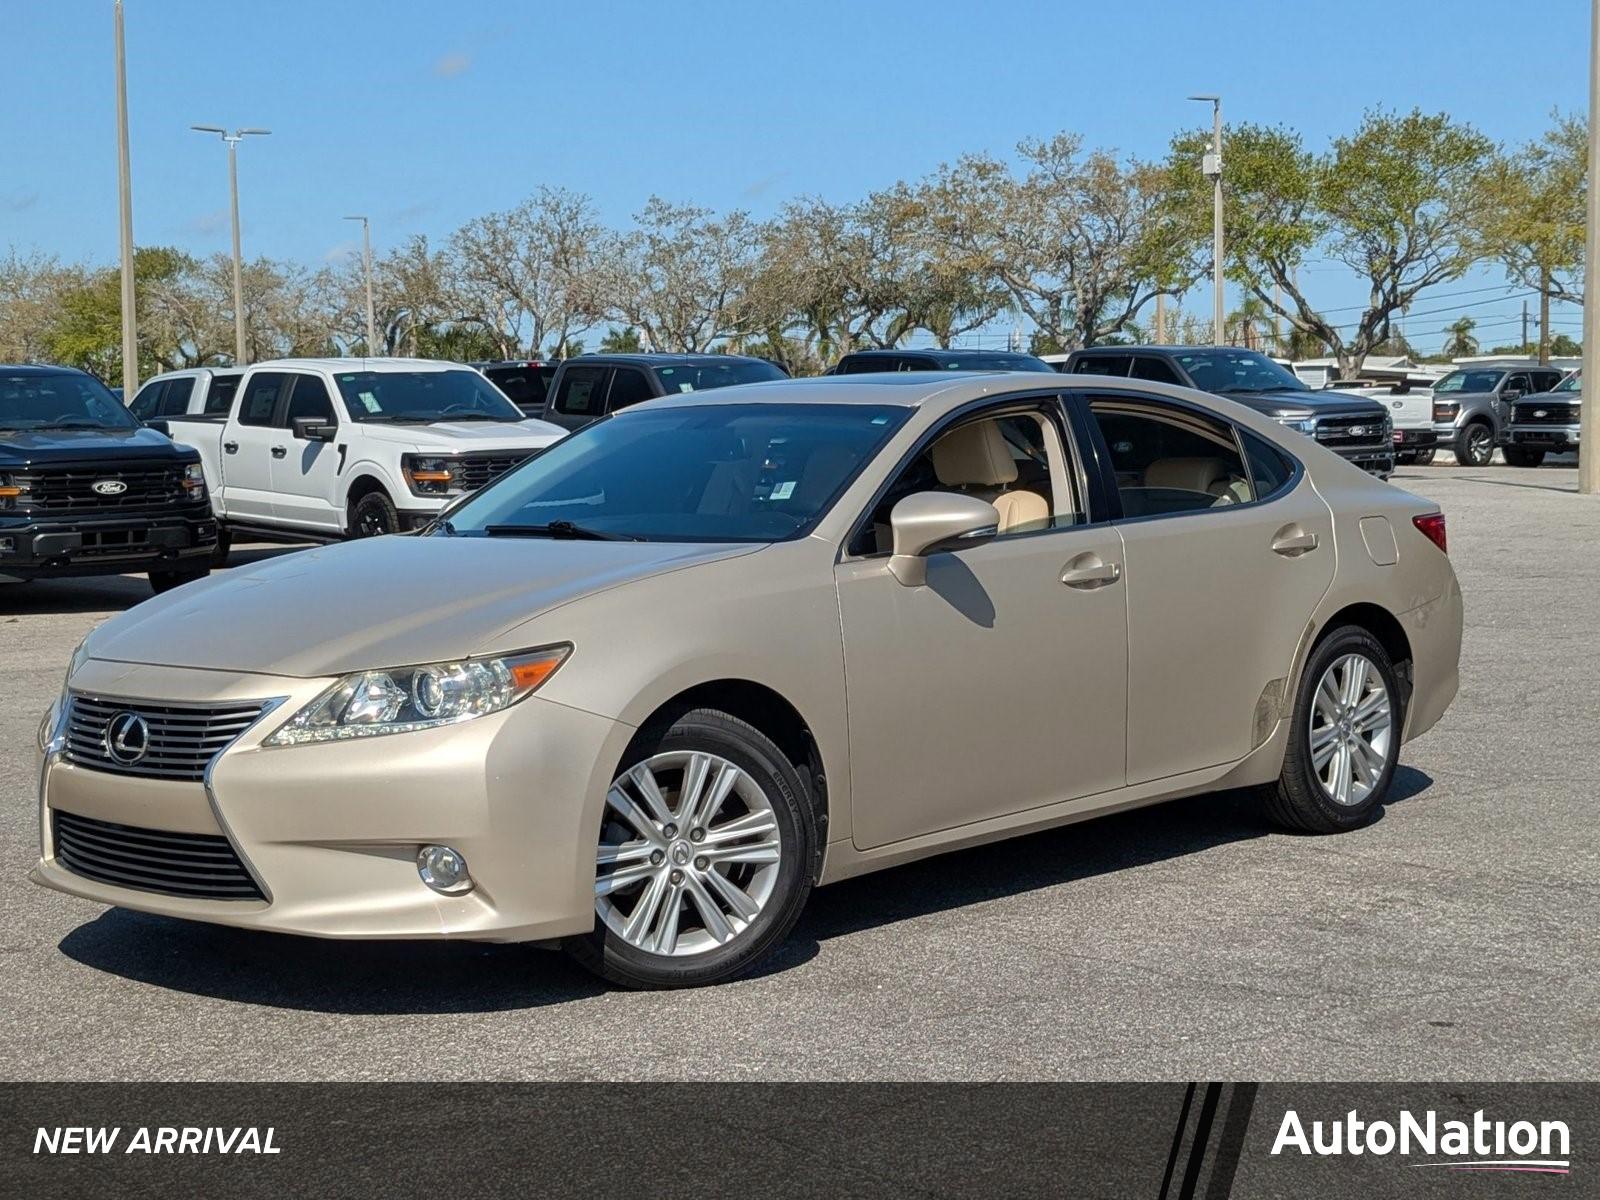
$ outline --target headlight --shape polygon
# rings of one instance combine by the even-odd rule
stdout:
[[[4,473],[0,473],[0,511],[11,509],[17,506],[30,490],[27,483]]]
[[[1317,421],[1316,417],[1298,418],[1283,417],[1278,419],[1279,423],[1287,427],[1308,435],[1315,435]]]
[[[499,658],[470,659],[394,669],[360,672],[342,678],[309,703],[264,742],[267,746],[303,744],[406,732],[458,723],[505,709],[538,689],[561,665],[571,652],[570,644]]]
[[[187,464],[182,482],[182,486],[191,499],[199,499],[205,497],[206,483],[202,463],[197,462]]]
[[[460,490],[459,466],[455,460],[444,456],[407,454],[402,456],[402,469],[408,485],[414,494],[429,496],[445,496]]]

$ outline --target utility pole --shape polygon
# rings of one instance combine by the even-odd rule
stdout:
[[[1520,345],[1521,351],[1525,356],[1529,347],[1528,329],[1529,315],[1527,302],[1524,298],[1521,307],[1521,338]]]
[[[1283,343],[1281,325],[1282,291],[1281,284],[1275,283],[1274,288],[1273,332],[1274,348],[1279,355],[1285,355],[1285,348]]]
[[[1166,308],[1165,304],[1166,298],[1165,293],[1158,293],[1155,298],[1154,337],[1156,344],[1160,345],[1167,343]]]
[[[1600,434],[1600,421],[1596,414],[1600,407],[1600,391],[1596,391],[1596,381],[1600,379],[1600,287],[1597,283],[1600,259],[1600,0],[1591,0],[1591,22],[1588,125],[1589,155],[1586,213],[1585,301],[1583,309],[1583,380],[1590,390],[1590,403],[1580,405],[1579,492],[1590,495],[1600,494],[1600,460],[1596,451],[1596,439]]]
[[[131,194],[131,177],[125,59],[123,0],[116,0],[114,7],[115,72],[116,76],[119,174],[122,370],[122,384],[125,401],[131,401],[138,391],[139,381],[137,341],[135,272]]]
[[[228,144],[232,241],[232,263],[236,343],[235,366],[244,366],[248,364],[245,314],[242,283],[242,264],[237,177],[237,145],[245,136],[270,134],[270,130],[255,128],[243,128],[229,132],[221,126],[193,125],[192,130],[219,135]]]
[[[377,357],[377,348],[373,286],[373,266],[370,235],[370,224],[368,216],[347,216],[345,220],[360,221],[363,229],[363,255],[366,301],[366,357]]]
[[[1219,95],[1203,94],[1188,97],[1194,101],[1210,102],[1213,106],[1213,137],[1210,151],[1204,156],[1202,166],[1203,174],[1213,181],[1213,341],[1221,345],[1225,324],[1224,282],[1224,257],[1221,99]]]

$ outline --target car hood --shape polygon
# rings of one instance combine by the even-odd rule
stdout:
[[[58,463],[65,464],[87,461],[104,464],[108,470],[132,461],[193,461],[197,456],[193,450],[175,445],[170,439],[150,428],[140,427],[132,429],[92,429],[16,431],[0,429],[0,466],[22,466]]]
[[[1383,404],[1363,396],[1334,390],[1299,390],[1287,388],[1281,390],[1253,393],[1218,393],[1229,399],[1273,418],[1300,418],[1338,413],[1368,413],[1381,416],[1386,410]]]
[[[542,420],[528,419],[518,422],[442,422],[425,425],[401,425],[374,423],[363,425],[364,436],[422,451],[458,451],[533,448],[543,447],[566,435],[567,430]]]
[[[757,551],[762,545],[613,542],[516,538],[386,536],[293,553],[215,575],[143,603],[98,627],[85,646],[89,656],[104,660],[306,677],[423,663],[520,648],[498,640],[529,619],[584,596],[657,575]]]

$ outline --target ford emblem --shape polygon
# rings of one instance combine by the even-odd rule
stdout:
[[[127,484],[118,480],[102,480],[95,482],[92,486],[92,490],[99,495],[110,496],[122,494],[127,490]]]
[[[1544,409],[1539,409],[1534,411],[1534,417],[1539,418],[1544,418],[1548,416],[1548,410]]]

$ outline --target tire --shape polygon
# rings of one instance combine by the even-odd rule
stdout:
[[[1506,462],[1510,465],[1523,468],[1538,468],[1544,460],[1545,451],[1538,449],[1531,449],[1509,445],[1501,448]]]
[[[1436,448],[1430,448],[1417,452],[1414,457],[1415,464],[1421,466],[1426,466],[1431,465],[1434,461],[1436,453]]]
[[[217,527],[217,538],[210,561],[213,568],[225,567],[231,550],[232,535],[230,530],[219,521]]]
[[[1484,421],[1472,421],[1463,426],[1458,433],[1453,445],[1458,464],[1470,466],[1486,466],[1491,462],[1494,450],[1494,434],[1492,428]]]
[[[187,583],[207,577],[211,569],[207,566],[178,570],[149,572],[148,578],[154,593],[161,594]]]
[[[1314,649],[1301,676],[1284,763],[1279,781],[1261,788],[1259,796],[1268,817],[1287,829],[1313,833],[1338,833],[1366,824],[1383,801],[1396,768],[1404,719],[1404,695],[1390,657],[1375,637],[1359,626],[1340,626],[1324,638]],[[1347,740],[1334,731],[1332,751],[1320,770],[1312,757],[1313,721],[1320,731],[1339,726],[1324,715],[1329,709],[1344,716],[1341,706],[1317,694],[1326,676],[1336,685],[1350,682],[1350,665],[1356,659],[1367,664],[1366,684],[1355,711],[1372,706],[1377,684],[1381,684],[1387,699],[1387,730],[1383,737],[1355,735],[1366,751],[1341,752],[1340,744]],[[1337,799],[1340,754],[1346,755],[1351,774],[1344,800]],[[1382,764],[1374,778],[1368,770],[1363,781],[1353,775],[1364,759]],[[1374,718],[1365,719],[1369,732]]]
[[[1406,466],[1415,464],[1417,460],[1417,454],[1410,452],[1403,452],[1396,455],[1395,462],[1397,466]]]
[[[722,983],[751,970],[788,935],[804,906],[813,883],[818,843],[817,823],[806,785],[782,752],[758,729],[727,713],[702,707],[642,730],[626,752],[597,834],[596,923],[591,934],[566,940],[566,949],[580,964],[612,983],[636,989],[680,988]],[[689,830],[678,829],[674,818],[683,818],[683,784],[697,773],[704,784],[697,792],[706,804],[722,792],[703,828],[691,817]],[[628,880],[603,891],[606,881],[619,875]],[[701,855],[707,848],[722,858],[721,865]],[[741,835],[728,829],[739,821],[750,827]],[[653,895],[657,905],[635,920]],[[716,930],[708,905],[722,918]],[[651,812],[651,780],[658,803]]]
[[[383,491],[373,491],[364,495],[350,508],[349,537],[356,538],[380,536],[397,532],[399,528],[398,510],[388,496]]]

